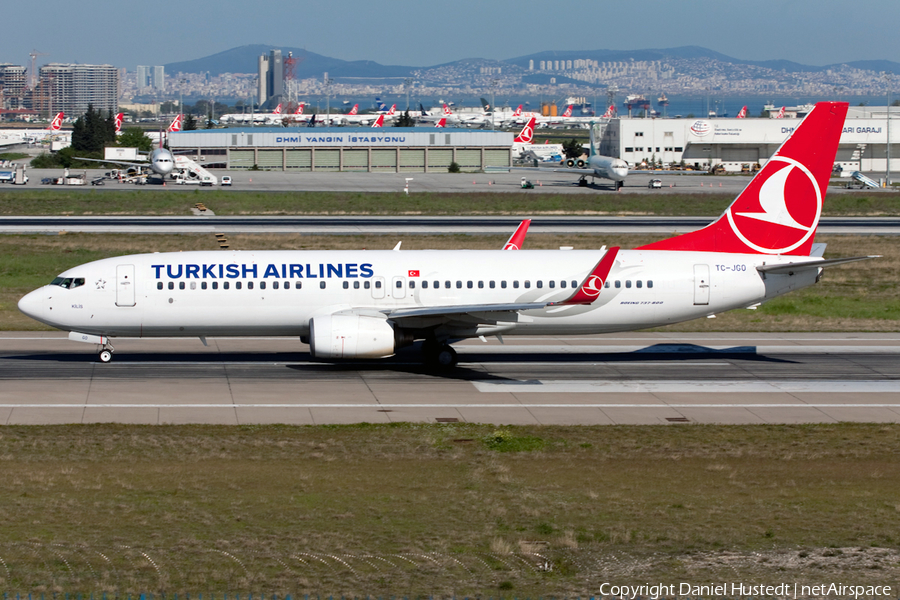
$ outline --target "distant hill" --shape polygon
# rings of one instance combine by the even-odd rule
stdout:
[[[347,61],[328,57],[299,48],[257,44],[238,47],[209,56],[193,60],[171,63],[164,65],[167,74],[209,72],[213,77],[225,73],[256,73],[258,69],[258,57],[275,49],[280,49],[285,58],[291,51],[299,60],[294,73],[298,79],[311,78],[321,78],[326,71],[330,77],[360,77],[365,78],[408,77],[414,68],[401,66],[387,66],[371,61]]]
[[[256,73],[258,66],[258,57],[274,49],[280,49],[285,57],[291,52],[299,59],[295,72],[297,79],[321,78],[326,71],[330,77],[366,79],[402,78],[432,70],[456,69],[460,72],[468,72],[480,65],[513,65],[527,70],[529,61],[591,59],[599,62],[638,61],[697,60],[705,59],[738,65],[749,65],[787,72],[819,72],[829,69],[838,69],[845,64],[850,67],[878,72],[885,71],[900,74],[900,63],[886,60],[859,61],[821,66],[810,66],[786,60],[755,61],[739,59],[699,46],[687,46],[663,49],[617,50],[606,49],[575,51],[547,51],[500,61],[475,58],[464,59],[430,67],[415,67],[381,64],[371,61],[347,61],[325,56],[300,48],[257,44],[241,46],[199,59],[165,64],[167,74],[208,72],[213,76],[225,73]],[[545,83],[544,76],[528,75],[530,83]]]

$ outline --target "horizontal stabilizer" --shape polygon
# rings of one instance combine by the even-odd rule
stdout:
[[[773,274],[789,274],[804,269],[816,268],[832,266],[881,257],[881,255],[872,255],[868,256],[863,256],[798,262],[783,264],[762,265],[757,267],[758,272]]]

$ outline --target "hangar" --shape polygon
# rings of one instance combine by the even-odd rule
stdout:
[[[728,171],[741,171],[742,165],[757,163],[763,164],[778,148],[799,124],[801,119],[748,118],[666,119],[611,119],[600,134],[600,153],[621,158],[634,166],[644,161],[657,160],[666,165],[681,162],[701,168],[707,168],[720,164]],[[888,115],[886,107],[850,107],[835,161],[846,171],[880,172],[887,169],[887,155]],[[899,126],[891,121],[891,171],[900,171],[900,145],[896,140],[900,137]]]
[[[514,134],[509,132],[442,128],[317,128],[302,127],[298,128],[236,128],[169,133],[169,147],[173,152],[203,161],[206,166],[233,169],[252,169],[296,171],[429,172],[445,172],[452,162],[456,162],[462,171],[482,171],[490,167],[510,167]]]

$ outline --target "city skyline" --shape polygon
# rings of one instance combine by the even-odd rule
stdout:
[[[38,66],[49,62],[107,64],[133,71],[139,65],[157,65],[199,58],[245,44],[299,47],[344,60],[370,60],[385,65],[430,66],[472,57],[501,60],[546,51],[576,51],[602,48],[628,50],[699,45],[742,60],[787,60],[814,66],[862,60],[900,60],[900,38],[894,35],[893,25],[900,17],[900,4],[889,0],[871,0],[852,13],[844,2],[802,0],[789,1],[761,0],[748,9],[736,4],[689,0],[679,3],[650,0],[636,10],[626,10],[620,5],[604,4],[595,10],[556,7],[531,0],[514,3],[482,3],[465,0],[427,10],[427,5],[402,0],[388,5],[346,0],[337,6],[320,5],[298,8],[296,3],[271,0],[258,9],[232,0],[192,3],[192,10],[147,26],[149,19],[127,20],[122,4],[108,0],[86,0],[80,13],[93,15],[91,24],[113,24],[101,35],[85,35],[84,27],[67,29],[56,25],[47,37],[34,38],[35,27],[9,28],[0,41],[0,61],[30,66],[29,52],[33,49],[48,55],[38,57]],[[5,21],[27,23],[41,18],[59,24],[71,5],[61,0],[42,0],[30,4],[16,3],[5,8]],[[136,44],[134,27],[139,27],[148,35]]]

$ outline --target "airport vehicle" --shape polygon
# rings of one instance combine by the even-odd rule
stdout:
[[[661,189],[662,187],[662,181],[659,179],[651,179],[648,184],[648,188],[653,189]]]
[[[16,185],[25,185],[28,181],[24,166],[16,166],[16,168],[11,170],[6,170],[0,171],[0,183],[10,183]]]
[[[593,127],[590,127],[590,142],[588,159],[583,168],[570,166],[564,167],[547,168],[541,167],[540,170],[551,172],[576,174],[580,176],[578,186],[587,186],[587,177],[607,179],[613,181],[616,190],[622,187],[629,171],[627,163],[621,159],[597,154]],[[529,132],[529,127],[533,127],[533,118],[525,127],[519,137],[514,140],[513,155],[517,155],[517,148],[534,152],[551,145],[534,145],[516,146],[520,138],[524,141],[529,135],[533,140],[533,128]],[[556,145],[560,154],[562,150],[562,145]]]
[[[848,103],[820,102],[718,219],[702,229],[629,250],[613,247],[596,250],[466,251],[401,251],[399,242],[392,251],[211,251],[158,253],[108,258],[73,267],[18,301],[22,313],[70,333],[70,339],[99,345],[101,362],[111,361],[113,337],[199,337],[204,343],[207,336],[296,336],[309,343],[311,356],[320,360],[390,357],[399,348],[420,340],[427,363],[447,367],[456,363],[453,341],[484,336],[593,334],[650,328],[752,306],[819,281],[823,268],[872,257],[823,259],[824,246],[813,242]]]
[[[221,181],[221,185],[224,186],[232,186],[232,180],[231,176],[222,176]]]

